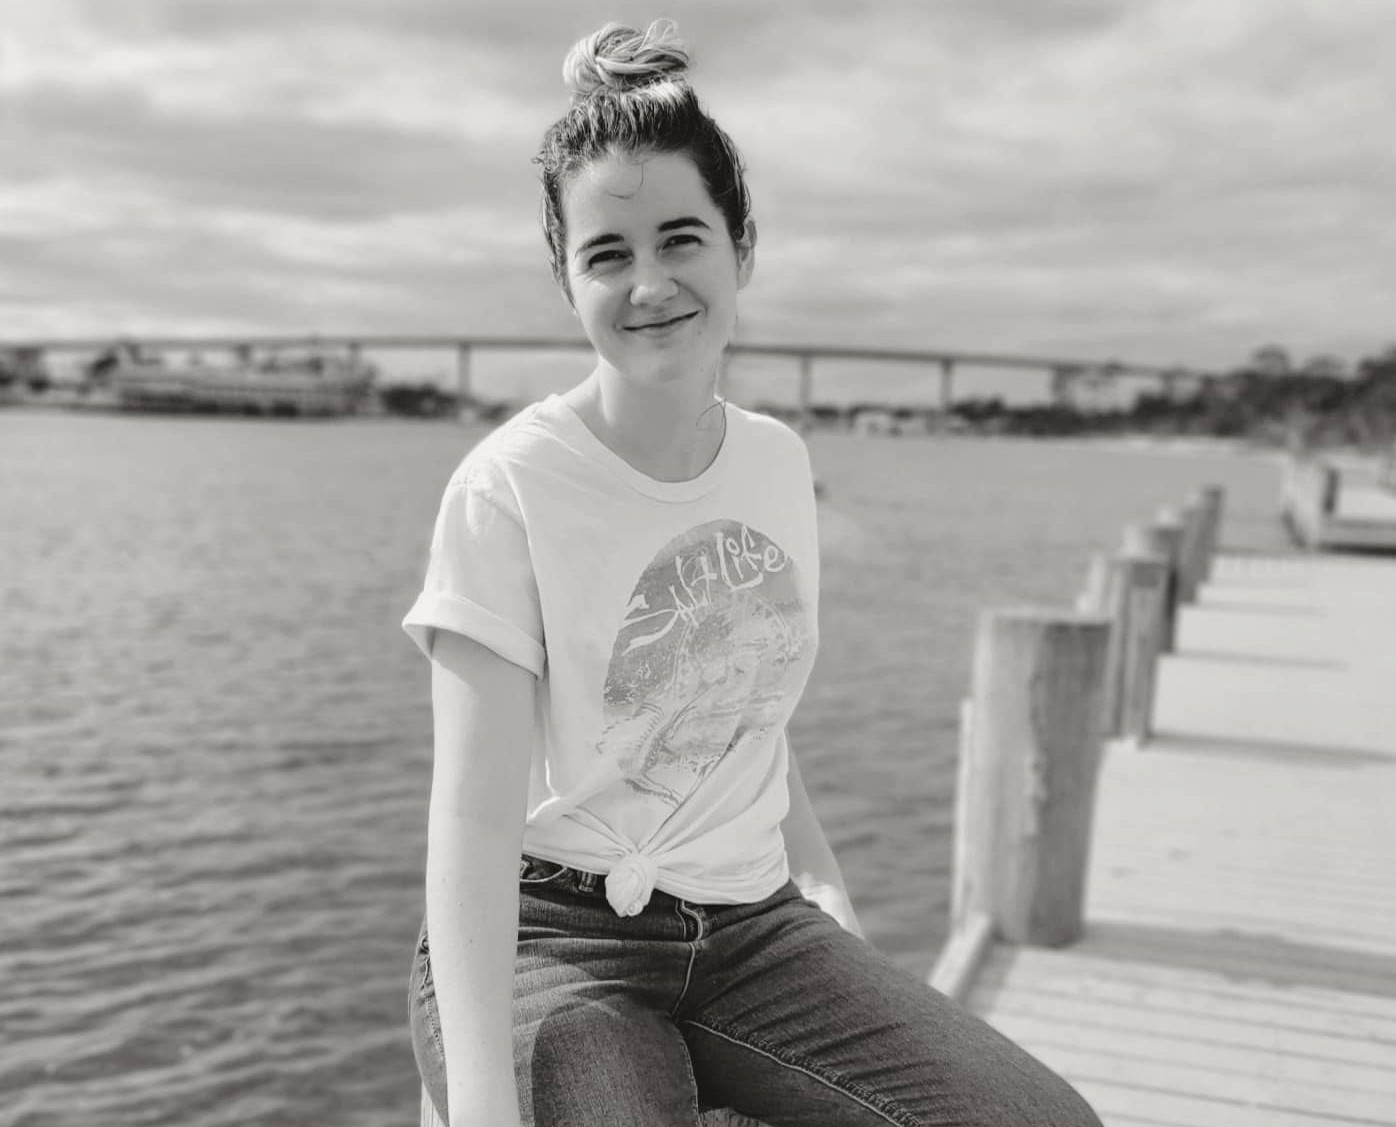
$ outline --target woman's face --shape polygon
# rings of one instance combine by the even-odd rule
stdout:
[[[695,165],[685,155],[667,154],[609,154],[584,167],[565,187],[562,203],[566,233],[566,269],[571,301],[586,334],[599,356],[621,375],[653,386],[712,377],[734,329],[737,293],[749,280],[753,264],[752,234],[735,248],[721,213],[710,198]]]

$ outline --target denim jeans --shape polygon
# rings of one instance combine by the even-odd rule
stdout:
[[[520,866],[520,912],[514,1007],[515,1073],[524,1125],[542,1127],[694,1127],[701,1108],[730,1107],[774,1127],[866,1127],[935,1125],[1101,1127],[1097,1116],[1067,1083],[982,1021],[850,935],[789,883],[761,903],[700,906],[657,891],[639,916],[619,918],[605,899],[603,877],[526,857]],[[412,1042],[423,1081],[443,1120],[447,1109],[444,1060],[425,920],[410,977]]]

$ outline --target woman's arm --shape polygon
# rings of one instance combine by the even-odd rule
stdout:
[[[863,933],[849,898],[837,860],[818,821],[803,783],[794,751],[789,749],[789,774],[790,810],[782,825],[792,877],[804,896],[817,904],[846,930],[862,938]]]
[[[518,930],[518,871],[526,809],[536,678],[472,639],[448,631],[438,631],[432,653],[432,694],[434,725],[434,766],[429,810],[426,897],[430,953],[445,1054],[450,1127],[508,1127],[519,1123],[513,1056],[513,974]]]

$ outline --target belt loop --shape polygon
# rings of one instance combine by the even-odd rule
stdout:
[[[594,890],[598,878],[598,874],[588,871],[581,871],[580,878],[579,887],[581,891],[590,892]]]

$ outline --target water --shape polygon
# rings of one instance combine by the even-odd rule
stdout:
[[[406,1029],[406,972],[420,915],[431,732],[427,666],[397,625],[415,593],[442,484],[479,429],[391,420],[314,422],[16,413],[0,415],[0,1052],[0,1125],[40,1127],[85,1123],[190,1127],[413,1124],[418,1090]],[[1210,480],[1227,486],[1227,546],[1280,549],[1277,468],[1268,456],[1003,440],[877,439],[813,435],[814,461],[830,492],[820,517],[826,542],[820,663],[789,733],[871,939],[916,971],[925,971],[946,927],[957,705],[967,688],[974,622],[981,608],[1025,601],[1068,603],[1081,583],[1090,551],[1115,547],[1122,527]]]

